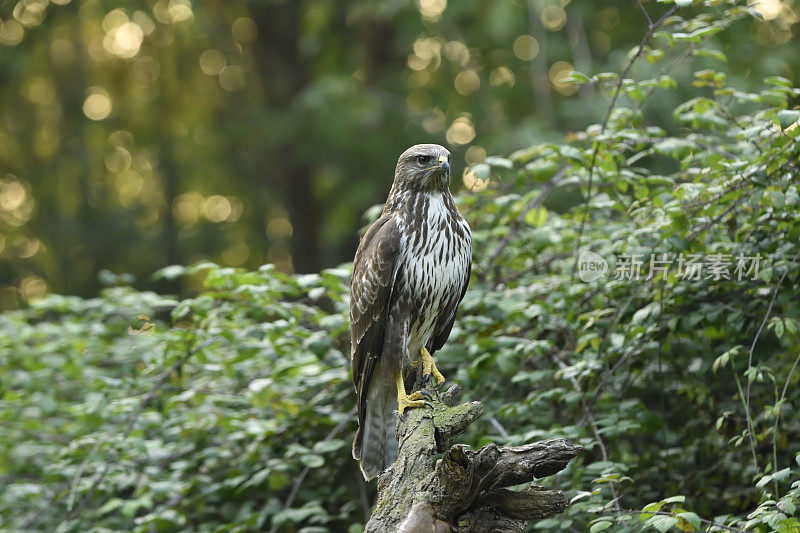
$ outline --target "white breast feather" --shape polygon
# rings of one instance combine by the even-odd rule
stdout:
[[[406,281],[414,294],[426,294],[430,296],[423,308],[419,321],[412,325],[407,344],[409,358],[416,359],[420,350],[433,336],[438,314],[443,306],[447,305],[445,298],[457,297],[460,293],[450,296],[463,286],[467,262],[471,260],[470,237],[469,227],[463,219],[459,219],[458,223],[470,239],[465,243],[453,235],[449,241],[441,228],[443,222],[449,229],[451,215],[440,192],[429,196],[428,209],[423,224],[427,225],[426,243],[420,242],[416,249],[411,250],[416,236],[403,233],[401,239],[401,249],[405,252],[402,260]],[[409,226],[402,224],[403,230]]]

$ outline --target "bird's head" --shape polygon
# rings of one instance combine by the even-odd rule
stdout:
[[[449,190],[450,170],[450,152],[445,147],[435,144],[419,144],[409,148],[399,157],[395,173],[395,185],[409,191],[428,192],[444,192]]]

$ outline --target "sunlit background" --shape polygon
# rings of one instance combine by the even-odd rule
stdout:
[[[150,276],[160,267],[207,259],[227,266],[255,267],[269,261],[285,272],[311,272],[352,259],[365,210],[383,201],[389,188],[397,155],[414,142],[439,142],[454,153],[454,189],[477,190],[493,185],[466,170],[488,156],[549,139],[558,140],[603,118],[606,96],[592,88],[563,82],[570,72],[618,72],[648,27],[641,10],[631,1],[528,0],[508,1],[472,0],[207,0],[201,1],[0,0],[0,308],[14,308],[53,292],[92,295],[104,284],[134,280],[136,286],[181,291]],[[762,0],[757,7],[764,20],[744,21],[720,39],[738,85],[757,84],[765,75],[781,75],[799,84],[798,0]],[[667,118],[682,96],[680,88],[652,105]],[[691,61],[673,74],[692,86]],[[666,9],[652,0],[644,3],[653,14]],[[660,67],[643,62],[641,69]]]

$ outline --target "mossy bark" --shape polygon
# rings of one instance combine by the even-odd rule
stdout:
[[[582,449],[563,439],[554,439],[513,447],[502,447],[492,444],[475,451],[464,445],[452,445],[452,440],[485,412],[480,402],[455,403],[458,386],[452,386],[440,395],[434,392],[431,409],[414,409],[407,411],[404,421],[398,423],[399,455],[397,461],[378,478],[378,498],[375,510],[366,526],[366,532],[434,532],[438,533],[523,532],[528,520],[549,517],[564,511],[568,504],[562,491],[531,485],[521,492],[505,489],[557,473]],[[438,453],[444,453],[440,459],[435,458]]]

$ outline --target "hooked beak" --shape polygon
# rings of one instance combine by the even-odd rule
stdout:
[[[450,172],[450,166],[447,160],[446,156],[439,156],[439,164],[438,168],[442,169],[445,173],[449,174]]]

